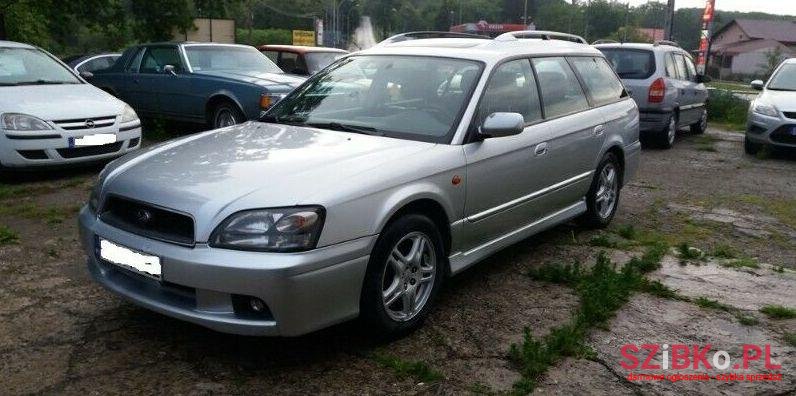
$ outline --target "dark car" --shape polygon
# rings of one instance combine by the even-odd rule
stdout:
[[[65,58],[63,60],[69,67],[84,76],[91,76],[85,73],[92,73],[109,68],[123,55],[119,53],[102,53],[100,54],[90,54],[76,55]]]
[[[190,122],[205,123],[214,128],[232,125],[248,120],[258,119],[267,109],[304,81],[304,77],[287,74],[254,47],[242,45],[188,42],[184,43],[161,43],[140,45],[127,49],[116,63],[108,69],[98,71],[89,78],[90,82],[127,102],[142,116],[157,117]]]
[[[348,51],[340,49],[324,47],[317,47],[286,45],[263,45],[257,48],[286,72],[301,75],[311,75],[316,73],[332,63],[341,56],[348,54]]]

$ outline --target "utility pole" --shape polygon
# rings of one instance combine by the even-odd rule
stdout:
[[[673,27],[675,4],[675,0],[668,0],[665,20],[664,31],[664,40],[672,40],[673,32]]]
[[[523,23],[527,28],[528,22],[528,0],[525,0],[524,3],[523,19]]]

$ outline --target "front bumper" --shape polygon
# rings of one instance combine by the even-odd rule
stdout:
[[[26,167],[42,167],[90,162],[117,157],[139,148],[141,144],[141,129],[140,122],[128,127],[120,127],[116,126],[76,131],[69,131],[58,128],[48,131],[26,132],[0,131],[0,164],[5,167],[21,168]],[[74,148],[69,148],[69,139],[93,134],[116,134],[116,143],[100,146],[90,146]]]
[[[305,334],[358,316],[361,288],[370,253],[378,236],[370,236],[301,253],[271,253],[249,252],[212,248],[203,243],[190,248],[157,241],[116,229],[98,220],[85,206],[79,214],[80,240],[88,256],[87,267],[94,279],[106,288],[145,308],[222,332],[246,335],[295,336]],[[162,265],[162,277],[160,281],[142,276],[99,259],[95,250],[98,236],[131,249],[160,257]],[[237,296],[257,297],[265,302],[270,311],[269,317],[252,317],[236,310],[234,301]]]
[[[746,138],[753,142],[762,144],[796,148],[796,119],[792,119],[786,118],[780,114],[780,116],[774,117],[764,115],[753,112],[749,112],[746,131]]]

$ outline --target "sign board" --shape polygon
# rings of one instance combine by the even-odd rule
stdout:
[[[173,36],[175,41],[190,41],[205,42],[228,43],[235,43],[235,21],[231,19],[219,19],[197,18],[193,22],[193,29],[189,29],[185,34],[176,30],[176,28]]]
[[[311,46],[315,46],[315,34],[313,31],[299,30],[292,30],[292,45]]]

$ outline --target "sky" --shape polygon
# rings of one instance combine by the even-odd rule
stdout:
[[[756,11],[782,15],[796,15],[796,0],[716,0],[716,9],[720,10],[749,12]],[[706,2],[705,0],[676,0],[676,8],[703,8]],[[632,5],[639,5],[648,2],[647,0],[619,0],[620,3],[628,2]],[[666,3],[666,0],[662,0],[658,2]]]

